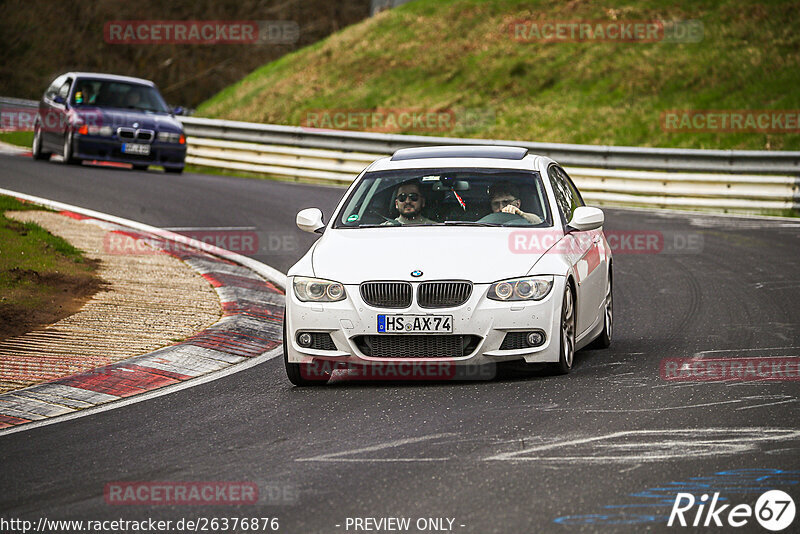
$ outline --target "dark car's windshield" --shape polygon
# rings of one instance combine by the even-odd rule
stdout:
[[[118,81],[79,79],[72,94],[71,105],[78,106],[107,107],[148,111],[163,113],[168,113],[168,109],[157,89],[149,86]]]
[[[347,199],[334,222],[334,228],[360,228],[382,226],[426,225],[531,226],[543,227],[552,225],[548,204],[539,174],[531,171],[486,169],[455,168],[451,169],[422,169],[372,172],[365,174]]]

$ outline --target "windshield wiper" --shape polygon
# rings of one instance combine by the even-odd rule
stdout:
[[[357,227],[359,228],[372,228],[385,227],[398,226],[402,226],[400,222],[394,221],[397,223],[395,224],[389,225],[381,223],[365,224],[361,224]]]
[[[452,220],[450,221],[446,221],[443,223],[444,225],[463,226],[473,226],[492,227],[496,227],[501,225],[488,223],[483,223],[475,221],[458,221]]]

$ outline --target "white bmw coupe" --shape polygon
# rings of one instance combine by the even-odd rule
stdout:
[[[392,365],[415,366],[444,365],[455,368],[516,360],[528,364],[548,364],[555,373],[568,373],[573,367],[575,351],[587,345],[609,347],[612,334],[612,255],[602,230],[605,215],[598,208],[586,207],[570,177],[554,160],[528,153],[526,148],[499,146],[447,146],[403,149],[374,162],[352,182],[327,225],[319,208],[307,208],[297,213],[298,228],[323,235],[288,272],[283,347],[287,376],[294,385],[324,384],[336,368],[374,369]]]

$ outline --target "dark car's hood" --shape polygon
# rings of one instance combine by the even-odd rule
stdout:
[[[129,127],[153,130],[157,131],[182,132],[182,125],[174,116],[134,110],[127,110],[115,108],[82,107],[75,110],[86,124],[102,126],[121,127]]]

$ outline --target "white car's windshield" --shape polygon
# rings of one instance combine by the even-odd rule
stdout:
[[[545,192],[538,173],[532,171],[456,168],[452,169],[420,169],[393,171],[382,171],[366,173],[343,205],[334,222],[334,228],[359,228],[385,226],[428,225],[523,226],[547,227],[552,225]]]

